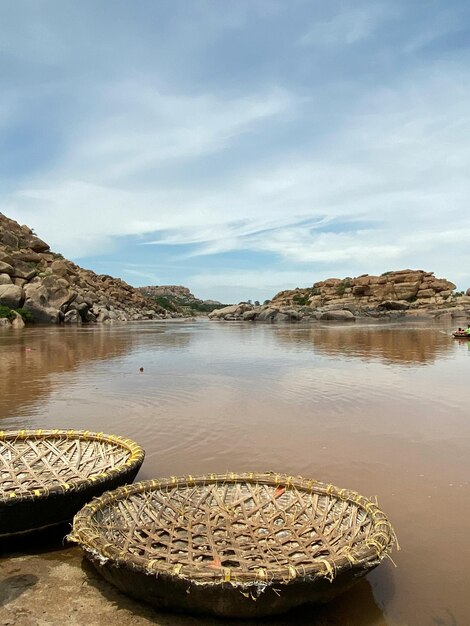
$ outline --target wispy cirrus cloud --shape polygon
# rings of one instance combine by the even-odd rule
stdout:
[[[335,46],[343,44],[349,45],[354,44],[366,39],[384,24],[398,18],[402,12],[398,3],[375,1],[374,3],[357,1],[352,5],[344,5],[340,12],[333,3],[330,8],[330,14],[322,18],[315,19],[298,40],[298,44],[302,46]]]

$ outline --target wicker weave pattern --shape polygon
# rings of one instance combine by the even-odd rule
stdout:
[[[71,539],[102,556],[150,573],[163,572],[203,582],[244,582],[268,580],[288,581],[301,575],[333,578],[339,568],[349,567],[363,560],[376,563],[387,555],[395,539],[390,523],[376,505],[358,494],[318,482],[278,475],[227,475],[145,482],[119,489],[94,501],[76,515]]]
[[[38,430],[30,431],[0,432],[0,502],[13,498],[38,497],[79,488],[111,476],[136,463],[142,463],[143,451],[134,442],[117,437],[84,431],[50,431]]]

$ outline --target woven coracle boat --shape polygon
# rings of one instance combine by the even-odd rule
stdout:
[[[274,474],[228,474],[146,481],[105,493],[87,505],[75,516],[70,540],[79,544],[104,578],[129,595],[165,609],[230,617],[251,617],[281,613],[301,604],[327,602],[376,566],[389,554],[396,540],[391,524],[375,503],[354,492],[315,481]]]
[[[94,497],[100,495],[105,491],[133,481],[144,459],[144,451],[134,442],[120,437],[85,431],[35,430],[0,431],[0,539],[57,525],[72,519],[76,512]]]

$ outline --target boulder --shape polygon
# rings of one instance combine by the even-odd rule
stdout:
[[[30,263],[23,261],[19,260],[15,260],[13,271],[13,276],[29,281],[30,280],[37,275],[37,268]]]
[[[4,273],[0,273],[0,285],[8,285],[13,284],[11,278],[9,274]]]
[[[427,288],[429,289],[420,289],[417,293],[417,297],[420,298],[427,298],[432,297],[435,295],[435,291],[433,289]]]
[[[106,322],[110,320],[110,313],[106,308],[102,308],[99,312],[97,316],[97,322],[102,322],[100,323]]]
[[[69,274],[68,269],[66,262],[63,260],[56,260],[51,264],[50,269],[53,274],[63,277],[65,277]]]
[[[391,272],[387,277],[388,281],[390,281],[396,284],[406,284],[418,282],[421,282],[422,275],[422,271],[404,270],[395,272]]]
[[[0,262],[0,273],[5,274],[12,276],[14,275],[14,270],[12,266],[8,263],[1,261]]]
[[[34,236],[30,239],[29,244],[29,248],[31,248],[34,252],[43,253],[41,252],[46,252],[50,249],[49,245],[42,240],[35,236]]]
[[[0,329],[8,327],[10,327],[10,323],[8,319],[3,317],[0,317]]]
[[[298,320],[302,319],[303,315],[304,314],[300,311],[295,309],[281,309],[281,313],[288,316],[290,320]]]
[[[435,291],[438,292],[448,290],[454,290],[456,286],[452,283],[451,282],[444,279],[436,279],[430,283],[430,287]]]
[[[76,296],[78,297],[69,305],[68,310],[73,310],[77,311],[83,321],[87,321],[87,316],[89,308],[87,303],[83,302],[79,302],[78,299],[80,297]]]
[[[387,281],[387,277],[385,276],[371,276],[370,279],[370,284],[373,285],[377,285],[381,284],[382,285],[386,283]]]
[[[379,309],[388,310],[398,310],[396,311],[404,310],[408,309],[410,305],[409,304],[408,302],[401,301],[395,301],[387,300],[389,301],[384,301],[379,304],[377,308]]]
[[[416,281],[405,281],[395,284],[395,293],[398,300],[408,300],[412,299],[416,297],[419,289],[420,283],[419,279]]]
[[[45,322],[58,323],[62,319],[61,308],[67,306],[74,298],[76,294],[68,289],[66,281],[58,279],[54,276],[48,276],[43,279],[36,278],[24,287],[25,297],[24,308],[30,311],[36,321],[41,322]]]
[[[23,319],[19,313],[15,312],[15,317],[12,322],[11,324],[13,329],[21,329],[25,327],[25,323]]]
[[[27,249],[14,253],[14,260],[20,260],[24,262],[34,263],[36,264],[42,261],[41,255],[31,250]]]
[[[273,319],[278,313],[278,309],[272,308],[268,306],[260,311],[260,312],[257,319],[260,321],[269,321]]]
[[[290,316],[284,313],[278,312],[273,318],[274,321],[279,322],[287,322],[291,321],[291,320]]]
[[[221,309],[217,309],[211,312],[208,317],[211,319],[219,319],[224,318],[225,320],[227,316],[242,317],[243,313],[253,309],[253,306],[246,303],[239,303],[241,304],[227,306]]]
[[[70,309],[72,310],[67,311],[64,316],[64,320],[63,320],[65,324],[80,324],[82,323],[82,319],[78,311],[74,309]]]
[[[257,311],[255,310],[251,310],[249,311],[245,311],[242,315],[242,319],[244,320],[248,320],[248,321],[256,319],[257,313]]]
[[[360,284],[353,287],[352,292],[355,298],[356,297],[360,297],[370,293],[371,292],[371,288],[369,284]]]
[[[14,309],[21,307],[24,299],[24,294],[22,288],[18,286],[10,284],[0,285],[0,305],[2,305]]]
[[[17,236],[13,233],[8,230],[3,230],[0,234],[0,240],[3,245],[12,249],[17,250],[19,246],[19,240]]]
[[[333,310],[324,312],[320,317],[320,320],[333,321],[355,321],[355,317],[350,311],[346,310]]]

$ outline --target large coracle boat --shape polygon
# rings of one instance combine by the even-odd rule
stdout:
[[[392,526],[377,504],[355,492],[316,481],[276,474],[259,474],[249,473],[200,476],[147,481],[106,493],[86,506],[75,516],[70,540],[79,544],[100,573],[123,592],[160,608],[228,617],[254,617],[280,613],[304,603],[324,603],[335,597],[379,564],[390,552],[396,541]]]
[[[85,431],[63,430],[22,430],[18,431],[0,431],[0,538],[10,537],[55,526],[71,520],[77,511],[94,497],[134,480],[144,459],[144,451],[133,441],[116,436]]]

